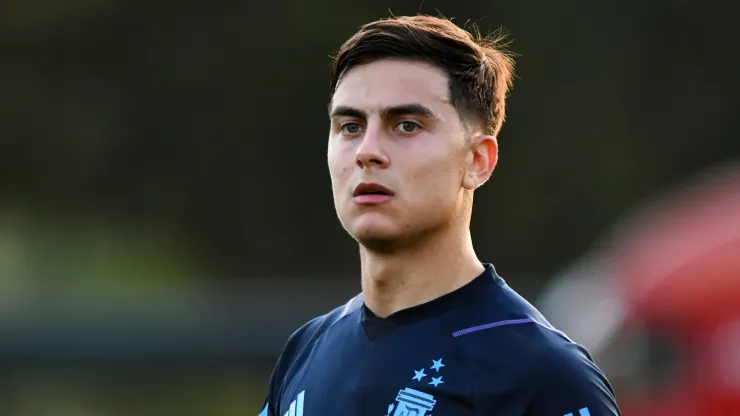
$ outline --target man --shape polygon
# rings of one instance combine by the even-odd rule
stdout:
[[[505,116],[505,96],[512,83],[513,63],[494,40],[481,40],[444,19],[425,16],[391,18],[367,24],[343,45],[334,60],[331,75],[330,130],[327,155],[336,211],[343,226],[360,245],[362,294],[333,311],[309,322],[290,337],[275,367],[261,416],[365,415],[384,416],[454,416],[465,415],[512,416],[598,416],[619,414],[612,388],[584,350],[555,329],[533,307],[506,285],[490,264],[481,264],[474,251],[469,230],[474,191],[488,180],[497,162],[497,138]]]

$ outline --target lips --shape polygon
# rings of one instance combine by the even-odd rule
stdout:
[[[379,184],[375,183],[369,183],[363,182],[358,185],[353,192],[353,196],[356,197],[366,195],[378,195],[393,196],[394,194],[391,190]]]
[[[394,195],[393,191],[377,183],[361,183],[354,190],[353,195],[355,202],[362,205],[378,205],[390,201]]]

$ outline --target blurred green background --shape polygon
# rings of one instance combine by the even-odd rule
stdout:
[[[273,364],[287,336],[302,322],[345,301],[359,289],[357,248],[336,220],[325,161],[329,57],[362,23],[392,14],[442,13],[461,25],[475,23],[485,31],[504,27],[514,39],[518,76],[509,101],[508,119],[500,135],[500,162],[489,184],[476,197],[473,232],[480,257],[492,262],[513,287],[533,300],[556,273],[588,249],[597,236],[634,204],[717,163],[740,157],[740,87],[735,14],[718,2],[668,0],[489,2],[478,1],[308,2],[297,1],[125,2],[114,0],[6,0],[0,4],[0,369],[0,414],[17,416],[226,415],[257,414]]]

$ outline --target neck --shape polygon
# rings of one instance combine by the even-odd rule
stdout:
[[[362,285],[364,300],[367,307],[380,317],[386,317],[398,311],[422,304],[460,288],[473,280],[483,272],[484,268],[474,251],[468,226],[461,230],[449,229],[429,238],[422,244],[393,253],[375,253],[361,246]]]

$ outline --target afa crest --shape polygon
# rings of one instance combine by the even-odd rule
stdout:
[[[432,394],[426,393],[410,387],[405,387],[399,391],[395,399],[395,402],[389,405],[385,416],[430,416],[437,402]],[[435,377],[431,377],[431,381],[427,383],[424,378],[428,376],[425,372],[425,367],[420,370],[414,370],[415,375],[412,379],[412,383],[417,382],[416,384],[428,384],[436,387],[444,383],[443,376]],[[445,367],[441,358],[438,360],[433,360],[433,365],[429,368],[429,372],[434,371],[439,374],[441,368]]]
[[[432,395],[409,388],[406,388],[398,392],[396,399],[397,404],[390,404],[388,411],[388,415],[395,408],[395,412],[392,413],[392,416],[424,416],[434,408],[436,401]]]

